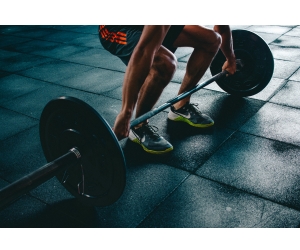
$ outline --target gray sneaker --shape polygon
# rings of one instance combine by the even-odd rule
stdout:
[[[173,146],[166,140],[163,137],[156,133],[158,130],[158,128],[154,126],[150,126],[149,124],[144,124],[146,125],[143,125],[139,128],[135,129],[131,129],[129,135],[129,139],[134,142],[142,146],[143,149],[147,152],[153,154],[163,154],[169,152],[173,150]]]
[[[185,122],[192,126],[200,128],[206,128],[210,127],[214,125],[214,121],[209,116],[204,114],[197,108],[198,104],[188,103],[184,105],[184,106],[177,110],[172,106],[171,105],[170,111],[168,114],[168,118],[173,121],[178,121]]]

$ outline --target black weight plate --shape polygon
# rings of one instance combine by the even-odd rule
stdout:
[[[58,174],[57,177],[62,183],[68,191],[85,204],[95,206],[106,206],[115,202],[121,195],[125,187],[126,175],[125,169],[126,165],[124,155],[119,143],[114,133],[106,121],[94,109],[84,102],[78,99],[71,97],[61,97],[51,101],[45,106],[40,119],[40,138],[42,147],[47,161],[50,162],[68,152],[71,148],[76,147],[82,156],[81,163],[74,167],[70,167],[66,170]]]
[[[267,86],[272,77],[274,69],[274,61],[272,53],[269,47],[263,39],[255,33],[245,30],[233,30],[232,32],[234,53],[236,54],[236,59],[240,59],[244,65],[242,69],[231,76],[224,77],[216,81],[219,86],[225,91],[230,94],[243,97],[257,94]],[[226,59],[220,49],[210,66],[211,75],[215,75],[222,71],[222,67]]]

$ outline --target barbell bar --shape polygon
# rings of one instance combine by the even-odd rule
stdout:
[[[74,97],[60,97],[47,103],[42,112],[39,126],[40,138],[43,151],[48,164],[14,182],[0,190],[0,209],[5,208],[21,196],[55,176],[71,194],[87,205],[96,206],[107,206],[117,201],[124,191],[126,180],[126,164],[123,152],[118,140],[108,123],[99,113],[86,103]],[[234,75],[226,77],[227,72],[214,73],[222,68],[225,58],[221,51],[218,52],[211,65],[210,70],[213,76],[208,80],[198,84],[194,88],[179,95],[156,108],[131,121],[130,128],[150,118],[174,104],[208,85],[213,82],[217,83],[222,89],[230,94],[242,97],[256,94],[266,87],[272,77],[274,68],[274,62],[272,54],[268,46],[262,38],[252,32],[244,30],[232,30],[234,51],[237,59],[237,71]]]

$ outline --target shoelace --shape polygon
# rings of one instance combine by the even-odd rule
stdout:
[[[161,136],[157,133],[155,133],[159,130],[158,129],[157,127],[152,125],[152,126],[148,124],[146,124],[145,126],[144,124],[144,129],[145,133],[147,133],[150,137],[157,138]]]
[[[196,107],[198,107],[198,103],[189,103],[189,104],[186,108],[187,111],[191,111],[196,113],[200,115],[201,114],[203,113]]]

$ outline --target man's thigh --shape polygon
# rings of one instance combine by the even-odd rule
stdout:
[[[206,46],[210,46],[213,41],[215,41],[216,37],[216,32],[211,29],[207,28],[203,26],[195,25],[185,25],[184,29],[182,31],[174,42],[173,46],[176,47],[191,47],[196,48],[200,46],[204,47],[205,48]]]

